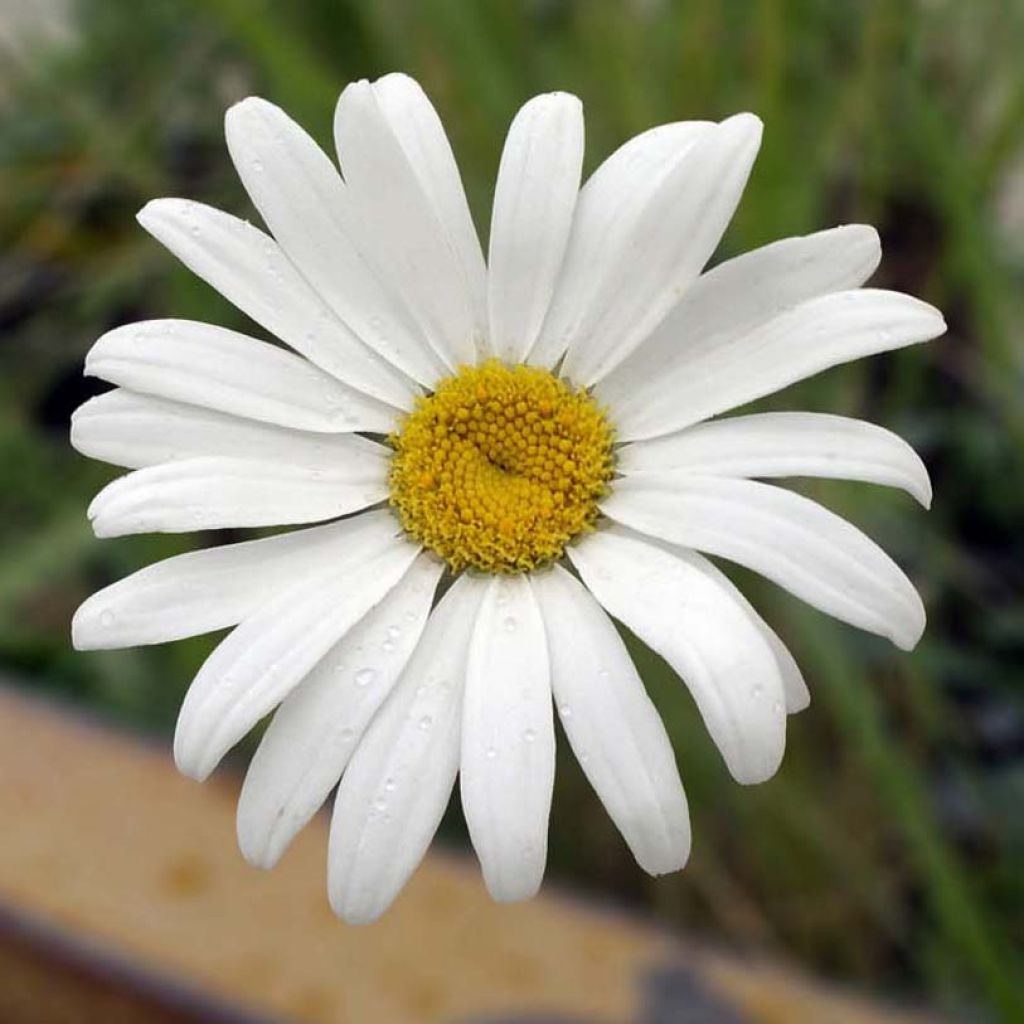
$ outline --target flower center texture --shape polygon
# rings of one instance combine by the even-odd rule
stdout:
[[[464,367],[440,382],[432,395],[420,398],[390,440],[394,450],[390,472],[390,502],[407,533],[446,560],[453,572],[472,567],[485,572],[510,574],[527,571],[561,556],[566,544],[576,535],[592,528],[598,514],[597,502],[606,492],[613,473],[613,432],[602,410],[585,390],[577,390],[545,369],[520,365],[508,366],[493,358],[475,367]]]

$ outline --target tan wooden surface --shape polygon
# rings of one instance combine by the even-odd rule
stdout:
[[[703,952],[625,915],[593,909],[545,889],[541,897],[521,905],[496,905],[487,898],[472,859],[432,853],[390,913],[376,925],[349,928],[331,916],[324,891],[326,824],[321,818],[303,833],[275,871],[263,874],[246,866],[235,848],[233,817],[237,780],[229,775],[201,787],[176,775],[167,750],[97,726],[0,688],[0,1021],[67,1024],[240,1020],[391,1024],[575,1022],[657,1024],[896,1024],[921,1019],[842,996],[784,969]]]

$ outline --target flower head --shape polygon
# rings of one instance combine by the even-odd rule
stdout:
[[[373,920],[389,906],[429,845],[456,781],[489,891],[500,900],[533,894],[543,875],[554,768],[554,709],[584,770],[642,867],[655,875],[683,867],[691,845],[687,806],[669,739],[609,615],[626,625],[684,679],[731,774],[745,784],[771,777],[783,756],[786,715],[807,706],[808,692],[789,651],[706,554],[752,568],[831,615],[912,648],[925,625],[922,602],[901,570],[862,532],[809,499],[761,481],[782,476],[834,476],[902,487],[927,506],[929,477],[914,451],[886,429],[851,419],[795,412],[711,418],[841,362],[930,339],[945,330],[938,311],[906,295],[862,288],[881,257],[874,229],[856,224],[775,243],[702,272],[739,200],[761,139],[757,117],[662,125],[633,138],[610,156],[580,188],[584,126],[579,101],[561,92],[531,99],[512,121],[499,168],[486,263],[441,122],[418,84],[394,74],[344,90],[334,120],[341,171],[282,110],[252,98],[227,113],[227,145],[244,184],[271,233],[189,200],[157,199],[138,215],[143,226],[285,347],[205,324],[172,319],[122,326],[98,340],[85,371],[119,386],[77,410],[71,440],[81,452],[133,470],[101,491],[88,510],[97,536],[301,524],[303,528],[169,558],[96,593],[76,613],[72,634],[79,649],[150,644],[234,626],[194,678],[179,717],[174,752],[180,770],[201,780],[264,715],[275,713],[247,772],[237,812],[240,847],[251,862],[269,867],[338,784],[330,843],[329,892],[334,909],[349,921]]]

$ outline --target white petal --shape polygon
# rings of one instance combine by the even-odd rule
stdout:
[[[100,337],[86,356],[84,373],[144,393],[296,429],[324,432],[364,431],[388,434],[393,428],[397,410],[347,386],[299,356],[262,341],[220,327],[184,320],[143,321],[119,327]]]
[[[614,409],[618,437],[625,442],[669,433],[769,394],[833,366],[865,356],[922,342],[940,335],[946,329],[941,314],[926,303],[896,292],[863,289],[838,292],[811,299],[765,322],[734,335],[727,332],[686,338],[670,363],[651,359],[650,364],[630,361],[596,389],[599,399]],[[645,357],[646,346],[635,358]]]
[[[683,868],[689,856],[691,838],[687,803],[669,738],[658,712],[648,696],[625,647],[613,624],[586,590],[574,577],[556,565],[552,571],[533,574],[531,580],[542,611],[550,656],[552,690],[564,729],[582,768],[639,863],[649,874],[658,875]]]
[[[589,385],[600,378],[645,339],[678,302],[685,289],[697,277],[717,245],[740,199],[760,143],[762,124],[755,116],[743,113],[707,130],[675,164],[669,163],[647,194],[632,202],[624,195],[618,202],[633,214],[623,218],[622,230],[611,232],[601,242],[608,252],[603,261],[612,269],[574,325],[564,366],[564,373],[576,382]]]
[[[755,783],[770,778],[778,768],[785,746],[785,712],[783,687],[775,656],[760,630],[730,593],[688,559],[686,552],[669,552],[613,527],[587,536],[582,542],[569,548],[569,554],[589,589],[606,609],[669,663],[688,685],[708,729],[732,774],[740,783]]]
[[[423,552],[396,587],[325,655],[307,677],[286,697],[272,719],[249,766],[238,802],[237,825],[239,845],[248,862],[261,867],[272,867],[296,835],[319,808],[341,776],[369,722],[391,690],[417,644],[426,621],[443,564]]]
[[[598,300],[619,269],[619,249],[608,245],[608,239],[622,237],[634,222],[638,212],[666,172],[673,167],[704,133],[713,127],[712,123],[694,121],[661,125],[630,139],[600,165],[580,191],[568,246],[552,304],[538,340],[529,354],[529,360],[533,365],[554,366],[566,350],[586,309]]]
[[[339,785],[330,832],[328,887],[331,906],[340,917],[354,924],[376,920],[390,905],[424,855],[446,808],[458,769],[461,722],[467,650],[485,583],[465,574],[456,581],[432,613],[420,641],[394,690],[371,722]]]
[[[784,239],[723,262],[695,281],[670,313],[630,357],[610,371],[599,390],[616,397],[635,388],[650,390],[666,370],[674,368],[678,361],[742,335],[803,302],[824,294],[860,287],[877,267],[882,253],[876,230],[866,225],[847,225],[800,237]]]
[[[350,386],[401,409],[411,407],[412,384],[362,343],[338,318],[301,275],[273,239],[245,221],[218,210],[186,200],[168,198],[150,201],[138,214],[139,223],[194,272],[255,321],[323,369]]]
[[[469,649],[463,718],[460,781],[462,806],[472,843],[480,860],[488,891],[495,900],[506,901],[525,899],[535,894],[542,880],[546,860],[548,823],[554,778],[555,748],[549,663],[543,621],[527,577],[519,575],[507,579],[492,577],[480,608]]]
[[[340,570],[332,565],[298,581],[237,626],[212,652],[191,684],[180,711],[174,741],[174,756],[180,771],[201,781],[213,770],[224,754],[270,711],[309,673],[326,652],[397,584],[418,553],[415,545],[396,539],[386,549]]]
[[[178,555],[146,567],[90,596],[76,611],[72,624],[73,645],[79,650],[116,648],[159,643],[191,636],[235,625],[280,592],[324,565],[335,565],[341,573],[355,559],[372,555],[394,539],[399,529],[390,511],[366,513],[337,523]]]
[[[782,640],[759,614],[742,593],[721,570],[695,551],[687,549],[686,556],[691,565],[698,568],[728,591],[747,612],[770,646],[776,658],[783,686],[787,713],[796,713],[805,709],[810,703],[810,695],[799,666]]]
[[[927,470],[913,448],[895,434],[871,423],[833,415],[795,412],[781,412],[741,416],[703,423],[671,435],[624,446],[618,453],[617,470],[631,476],[678,469],[700,475],[755,477],[825,477],[876,483],[901,488],[928,508],[932,492]]]
[[[562,92],[535,97],[520,109],[511,125],[504,147],[495,188],[490,237],[488,287],[491,350],[502,359],[518,363],[532,348],[550,305],[568,240],[580,182],[584,145],[583,107],[576,97]]]
[[[299,431],[208,410],[200,407],[139,394],[119,388],[86,401],[71,417],[71,444],[81,453],[116,465],[135,468],[206,456],[222,456],[288,464],[328,473],[355,460],[380,457],[379,447],[363,438],[347,434],[321,434]]]
[[[456,161],[439,116],[423,90],[415,80],[401,73],[390,73],[374,82],[372,88],[382,113],[400,144],[424,191],[430,199],[460,263],[478,331],[486,328],[486,269],[478,235],[473,222]]]
[[[433,384],[443,367],[395,295],[390,295],[354,244],[351,203],[337,169],[311,137],[279,108],[262,99],[250,97],[231,107],[224,124],[229,151],[249,195],[281,247],[323,299],[365,344],[423,384]]]
[[[225,457],[192,458],[137,470],[108,484],[94,499],[87,512],[97,538],[148,532],[182,532],[231,527],[253,527],[305,523],[334,518],[369,506],[387,497],[386,460],[371,450],[354,450],[345,461],[329,470],[248,459]]]
[[[888,556],[856,527],[811,500],[782,488],[747,480],[696,476],[670,471],[662,474],[622,479],[601,506],[607,515],[632,529],[734,561],[764,575],[822,611],[868,631],[888,637],[902,649],[914,648],[925,626],[924,608],[911,582]]]
[[[450,368],[476,360],[475,337],[479,332],[463,268],[435,207],[392,128],[371,85],[364,81],[351,84],[341,94],[335,116],[335,138],[341,166],[358,222],[359,243],[382,279],[399,295],[438,356]]]

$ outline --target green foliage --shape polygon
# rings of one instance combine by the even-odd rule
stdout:
[[[145,651],[74,655],[67,644],[69,614],[87,593],[132,569],[188,546],[189,539],[156,537],[97,543],[85,528],[84,506],[113,471],[78,458],[66,445],[67,416],[92,390],[79,376],[83,354],[101,331],[126,320],[167,313],[245,326],[238,313],[183,271],[135,226],[133,214],[150,197],[178,193],[251,215],[221,142],[221,111],[248,92],[268,94],[327,143],[334,97],[346,81],[402,68],[417,76],[437,102],[454,141],[478,225],[484,228],[503,132],[516,106],[537,91],[560,88],[578,93],[586,103],[589,168],[627,136],[662,121],[754,110],[767,122],[763,151],[722,254],[836,223],[863,219],[879,225],[887,253],[878,283],[919,294],[946,310],[951,333],[928,346],[838,370],[792,388],[762,406],[835,411],[881,421],[917,444],[933,471],[937,501],[930,515],[877,488],[824,482],[802,488],[865,527],[907,567],[925,595],[931,626],[911,657],[831,623],[746,574],[741,583],[802,663],[816,700],[792,722],[789,754],[776,780],[752,790],[731,783],[680,684],[650,652],[636,651],[677,745],[694,817],[695,850],[687,872],[655,881],[642,879],[571,759],[560,764],[551,837],[554,874],[651,908],[664,920],[736,945],[786,954],[819,971],[933,1000],[959,1016],[1020,1020],[1012,953],[1024,943],[1024,825],[1018,812],[1024,792],[1022,555],[1024,406],[1020,401],[1024,201],[1024,7],[1021,3],[684,0],[452,0],[273,3],[254,0],[88,0],[71,42],[9,53],[0,82],[0,322],[3,326],[3,371],[0,375],[0,510],[0,664],[54,691],[156,729],[169,729],[180,692],[212,643],[209,637]]]

